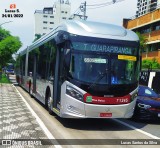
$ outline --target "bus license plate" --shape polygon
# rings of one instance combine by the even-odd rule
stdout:
[[[112,113],[100,113],[100,117],[112,117]]]
[[[160,113],[158,113],[158,117],[160,117]]]

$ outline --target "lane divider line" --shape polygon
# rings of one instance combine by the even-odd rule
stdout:
[[[159,137],[153,135],[142,130],[138,129],[135,127],[124,122],[119,120],[120,119],[111,119],[123,125],[128,127],[141,133],[150,137],[154,139],[160,139]]]
[[[17,92],[25,103],[28,108],[31,112],[32,114],[36,119],[36,120],[44,132],[48,138],[49,139],[55,139],[55,138],[47,128],[43,122],[38,116],[28,103],[18,90],[13,84],[12,85],[16,90]],[[61,145],[57,142],[56,141],[56,145],[53,146],[56,148],[62,148],[62,146],[59,146]]]

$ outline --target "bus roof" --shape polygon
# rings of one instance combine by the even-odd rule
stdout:
[[[59,28],[64,28],[62,29],[70,33],[79,35],[84,36],[88,36],[101,38],[105,38],[121,40],[136,41],[138,41],[139,40],[136,34],[133,32],[124,28],[124,27],[111,24],[97,22],[85,21],[71,20],[73,21],[67,21],[59,26]]]
[[[31,50],[41,45],[52,38],[54,38],[54,34],[58,32],[59,31],[65,31],[69,33],[83,36],[87,36],[101,38],[120,40],[131,41],[139,41],[139,39],[137,35],[132,31],[128,30],[123,27],[111,24],[102,23],[98,22],[85,21],[81,20],[68,20],[66,21],[57,27],[47,34],[43,36],[25,49],[29,48],[29,50]],[[25,50],[24,50],[20,53],[23,54],[25,53]]]

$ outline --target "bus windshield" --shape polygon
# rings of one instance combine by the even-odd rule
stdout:
[[[138,81],[138,66],[136,52],[137,54],[137,49],[132,47],[113,46],[107,49],[107,45],[101,44],[89,43],[72,42],[72,50],[70,66],[70,73],[74,79],[87,83],[104,84],[114,84],[112,85],[121,84],[132,84]],[[102,51],[98,53],[98,47]],[[104,51],[104,50],[108,50],[108,53]],[[94,49],[96,51],[90,51]],[[94,47],[93,48],[93,44],[96,46]]]

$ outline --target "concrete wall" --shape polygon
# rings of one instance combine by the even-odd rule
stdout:
[[[154,57],[160,64],[160,49],[157,51],[153,51],[142,53],[142,60],[148,59],[152,60]]]
[[[160,9],[158,9],[152,12],[137,18],[129,21],[128,20],[127,29],[133,29],[138,27],[148,25],[146,24],[151,24],[153,22],[159,21],[160,19]]]
[[[153,22],[155,26],[155,23],[160,24],[160,8],[152,12],[136,18],[131,20],[126,19],[125,18],[123,23],[125,28],[130,29],[135,31],[138,30],[138,31],[143,30],[147,25],[151,25],[150,26],[151,31],[147,33],[143,33],[147,40],[147,45],[148,51],[146,53],[142,53],[142,59],[151,59],[156,58],[157,61],[160,62],[160,45],[159,47],[160,41],[160,30],[157,30],[153,29]],[[160,3],[160,0],[157,2]]]

